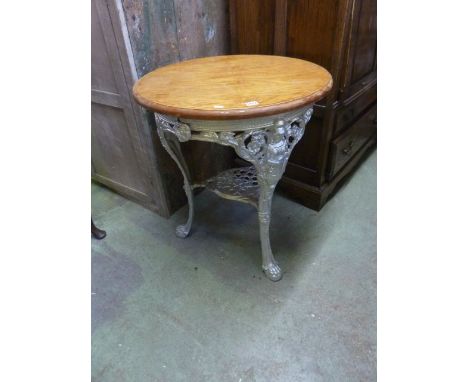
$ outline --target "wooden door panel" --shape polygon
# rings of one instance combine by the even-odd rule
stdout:
[[[321,0],[295,0],[287,2],[287,32],[286,55],[292,57],[300,58],[311,61],[318,64],[331,71],[332,67],[332,59],[335,35],[335,31],[337,26],[339,1]]]
[[[377,25],[376,10],[376,0],[361,0],[360,15],[357,27],[356,37],[355,35],[356,42],[354,54],[353,74],[350,82],[354,83],[363,78],[374,70],[374,64],[376,56],[376,29]]]
[[[111,0],[92,0],[92,42],[91,111],[92,119],[91,123],[92,153],[92,178],[125,195],[143,202],[150,202],[152,198],[149,192],[147,170],[142,154],[140,142],[124,72],[124,64],[121,59],[116,33],[121,31],[114,28],[110,7],[115,7],[115,3]]]
[[[92,103],[92,151],[93,165],[95,170],[98,175],[135,190],[144,193],[144,185],[141,181],[140,170],[134,158],[134,153],[131,147],[128,143],[131,139],[128,134],[125,116],[123,110],[118,108]]]
[[[232,39],[231,44],[231,51],[234,53],[247,54],[273,54],[274,48],[275,8],[275,0],[231,0],[230,5],[231,35],[237,37]]]
[[[99,20],[95,1],[92,1],[91,23],[91,31],[92,35],[91,46],[91,84],[92,88],[116,94],[118,90],[107,48]]]
[[[376,0],[354,0],[353,3],[351,19],[351,32],[349,36],[346,64],[343,68],[344,73],[341,88],[341,99],[345,100],[355,97],[360,92],[373,86],[376,81],[376,73],[377,27]]]

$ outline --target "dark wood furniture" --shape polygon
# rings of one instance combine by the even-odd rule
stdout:
[[[328,97],[315,105],[314,114],[302,140],[297,145],[289,161],[287,169],[280,186],[287,194],[306,206],[319,210],[345,177],[357,166],[364,154],[376,144],[377,111],[376,104],[377,87],[376,38],[376,0],[230,0],[230,13],[231,53],[273,54],[300,58],[314,62],[326,68],[333,75],[334,85]]]

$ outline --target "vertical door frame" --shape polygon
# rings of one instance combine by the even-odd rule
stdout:
[[[131,196],[141,201],[149,208],[166,217],[170,216],[167,195],[161,178],[152,143],[151,129],[141,109],[133,100],[132,91],[133,84],[138,78],[123,8],[122,0],[94,0],[100,23],[109,23],[106,27],[102,26],[103,35],[108,51],[119,94],[119,106],[124,112],[134,153],[143,178],[142,182],[145,188],[145,193],[135,190]],[[105,184],[105,180],[95,175],[96,180],[101,181]],[[127,187],[131,194],[132,188]]]

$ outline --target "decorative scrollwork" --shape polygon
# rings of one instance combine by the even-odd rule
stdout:
[[[276,184],[284,171],[288,159],[295,145],[302,137],[304,132],[305,126],[310,119],[312,114],[312,108],[305,110],[302,116],[291,121],[277,120],[272,127],[265,128],[238,133],[232,132],[222,132],[217,134],[217,137],[211,134],[210,137],[206,136],[207,140],[213,140],[219,143],[233,147],[238,155],[242,158],[254,164],[257,170],[260,180],[270,184]]]
[[[185,142],[191,139],[191,132],[190,128],[187,124],[180,122],[167,119],[163,116],[155,112],[155,117],[156,123],[160,129],[171,133],[175,135],[180,142]]]
[[[241,132],[235,132],[231,131],[221,132],[206,131],[193,135],[193,139],[213,142],[233,147],[238,155],[242,158],[254,164],[257,168],[265,166],[268,164],[273,165],[286,164],[292,150],[297,142],[302,138],[305,126],[312,116],[312,108],[309,108],[299,117],[289,121],[279,119],[271,126],[266,128],[262,128]],[[284,170],[282,165],[280,170]]]

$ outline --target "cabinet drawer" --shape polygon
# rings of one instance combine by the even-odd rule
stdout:
[[[376,132],[377,120],[377,108],[375,104],[366,112],[347,130],[334,140],[331,142],[331,156],[330,177],[332,177],[343,167]]]
[[[375,85],[363,94],[349,103],[339,110],[337,112],[334,135],[338,135],[339,133],[343,131],[355,121],[357,117],[373,103],[375,103],[377,96],[377,86]]]

